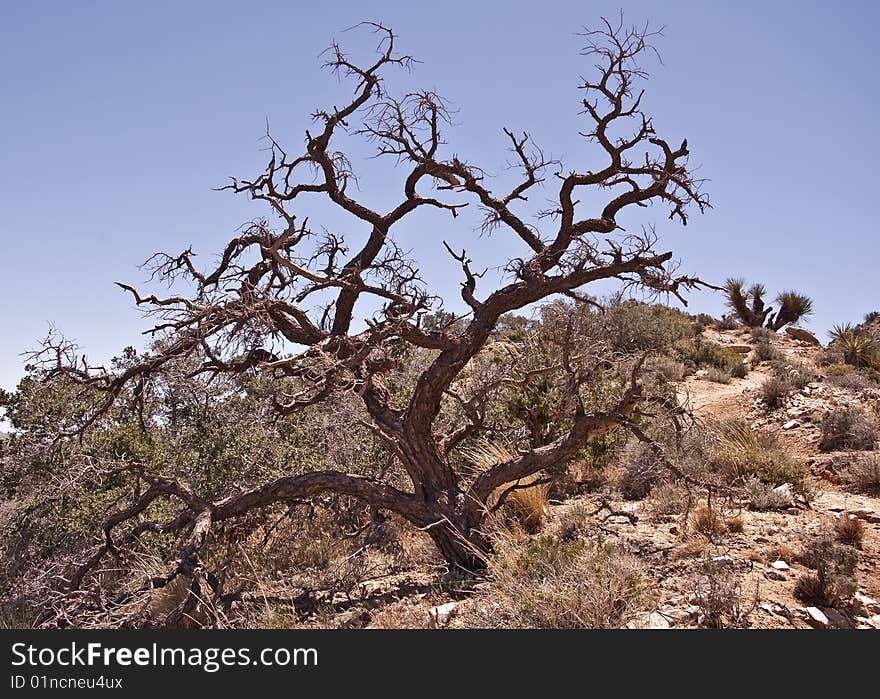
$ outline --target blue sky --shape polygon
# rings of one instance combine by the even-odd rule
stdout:
[[[364,3],[224,2],[4,2],[0,6],[0,243],[0,387],[12,387],[22,375],[21,352],[35,345],[51,323],[83,345],[95,359],[106,359],[127,345],[142,346],[146,323],[114,280],[141,282],[146,274],[136,266],[156,250],[180,251],[190,245],[208,262],[240,224],[267,212],[247,199],[215,190],[229,175],[254,176],[265,164],[261,140],[267,119],[275,136],[296,151],[314,108],[341,102],[346,88],[320,69],[318,54],[334,36],[357,51],[365,49],[364,36],[341,29],[367,18],[393,25],[402,49],[421,60],[414,73],[389,75],[388,87],[401,91],[421,86],[438,90],[455,104],[457,126],[448,132],[449,150],[497,173],[506,162],[502,127],[528,130],[536,142],[571,168],[587,167],[594,152],[579,136],[577,79],[591,67],[579,54],[578,28],[623,9],[629,20],[667,26],[659,45],[664,63],[653,68],[646,99],[659,133],[676,142],[686,136],[715,208],[683,228],[666,220],[660,208],[645,210],[643,222],[657,222],[661,248],[674,250],[684,269],[716,283],[732,275],[763,282],[773,291],[794,287],[814,297],[816,312],[809,325],[822,335],[834,322],[854,321],[880,306],[876,270],[878,262],[875,169],[878,149],[875,32],[880,13],[874,2],[490,2]],[[491,266],[522,250],[502,233],[475,241],[467,226],[452,230],[449,219],[429,215],[401,233],[405,245],[415,250],[432,285],[455,297],[457,270],[442,250],[442,239],[467,248],[476,261]],[[363,196],[379,205],[393,195],[392,180],[373,160],[362,167]],[[692,296],[691,310],[721,314],[721,298],[704,292]]]

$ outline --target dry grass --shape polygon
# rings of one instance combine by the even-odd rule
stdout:
[[[773,486],[790,483],[794,491],[806,497],[809,493],[809,488],[806,478],[809,471],[804,464],[779,445],[777,438],[773,434],[752,429],[746,422],[736,420],[717,423],[710,428],[712,443],[709,459],[709,466],[730,482],[743,482],[752,477],[756,477],[762,481]]]
[[[497,489],[489,501],[489,506],[494,507],[500,498],[504,498],[504,506],[516,516],[520,523],[527,531],[534,532],[540,528],[549,512],[549,484],[544,481],[542,474],[534,474],[518,481],[506,484]],[[472,464],[475,470],[482,471],[514,458],[516,454],[504,446],[486,440],[482,440],[461,450],[461,454]]]
[[[768,548],[766,554],[767,559],[772,561],[781,560],[791,564],[797,557],[797,553],[794,548],[784,542],[779,542]]]
[[[733,517],[727,517],[724,521],[727,530],[732,533],[741,533],[744,529],[744,518],[741,514]]]
[[[687,540],[679,547],[674,552],[674,558],[679,559],[699,557],[703,556],[706,552],[708,548],[708,543],[704,537],[694,537]]]
[[[847,512],[843,512],[840,517],[835,526],[835,539],[842,544],[848,545],[858,549],[862,548],[865,531],[865,527],[861,520],[852,515]]]
[[[475,607],[483,612],[473,625],[509,628],[617,628],[624,627],[647,609],[648,603],[646,583],[639,562],[629,554],[602,540],[588,541],[581,539],[566,541],[547,536],[532,538],[513,531],[501,532],[495,543],[495,553],[489,562],[490,585]]]
[[[707,505],[702,505],[690,513],[689,523],[691,530],[701,534],[711,539],[727,531],[727,527],[724,519],[717,510]]]

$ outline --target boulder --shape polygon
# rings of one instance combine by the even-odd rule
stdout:
[[[801,341],[814,346],[822,346],[820,341],[810,332],[806,329],[794,326],[786,327],[786,334],[793,339]]]
[[[830,627],[830,623],[828,618],[818,607],[808,607],[803,610],[806,614],[806,620],[809,625],[818,628],[826,629]]]

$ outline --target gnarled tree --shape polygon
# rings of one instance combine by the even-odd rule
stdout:
[[[280,225],[257,220],[228,242],[213,269],[199,269],[191,251],[151,258],[158,276],[188,281],[193,292],[161,297],[121,284],[158,321],[154,330],[166,339],[122,371],[91,367],[63,341],[49,340],[40,353],[47,381],[61,375],[103,395],[98,405],[65,432],[65,439],[87,429],[112,407],[129,400],[134,408],[166,364],[187,357],[203,357],[197,372],[210,375],[257,373],[274,412],[285,416],[349,391],[362,404],[364,419],[405,473],[406,486],[337,470],[306,471],[212,499],[199,494],[182,480],[151,474],[148,464],[130,467],[144,486],[104,522],[102,541],[67,579],[76,588],[106,554],[117,554],[145,531],[179,532],[185,540],[168,576],[151,582],[157,586],[178,575],[190,576],[192,594],[176,613],[185,614],[212,581],[200,555],[213,526],[257,509],[329,492],[360,498],[377,510],[391,511],[428,533],[450,565],[472,570],[482,565],[487,545],[479,531],[490,497],[523,479],[571,458],[589,440],[618,427],[635,426],[642,394],[636,361],[614,403],[594,412],[587,408],[581,390],[592,382],[596,369],[563,347],[553,368],[565,374],[567,417],[564,432],[476,475],[455,467],[455,449],[482,430],[492,385],[463,396],[454,388],[471,362],[483,350],[502,316],[557,295],[579,298],[578,290],[600,280],[615,280],[631,288],[678,297],[701,281],[677,273],[670,252],[657,252],[652,228],[635,235],[622,230],[621,213],[654,204],[666,206],[669,217],[685,224],[691,206],[701,211],[709,204],[689,166],[686,140],[675,146],[657,134],[651,118],[641,109],[644,59],[652,54],[652,31],[603,21],[600,29],[584,33],[584,55],[596,61],[595,77],[582,81],[584,136],[599,156],[589,168],[567,170],[544,156],[527,135],[503,129],[521,178],[509,189],[494,191],[483,169],[448,150],[442,134],[450,119],[442,98],[429,90],[394,97],[383,80],[389,70],[408,67],[412,59],[397,52],[395,35],[383,25],[368,25],[381,38],[374,61],[361,65],[333,44],[326,66],[353,84],[349,102],[314,114],[315,130],[306,132],[304,152],[293,156],[273,139],[266,170],[253,179],[234,179],[228,188],[265,203]],[[484,229],[509,236],[503,244],[514,251],[501,286],[487,289],[466,252],[442,243],[460,275],[464,315],[439,314],[442,304],[421,279],[418,263],[393,242],[393,231],[421,208],[440,210],[455,224],[463,207],[473,204],[484,212]],[[353,164],[335,145],[342,133],[367,139],[400,172],[400,197],[396,205],[382,211],[358,197]],[[370,232],[361,245],[356,234],[317,233],[299,209],[303,201],[318,197]],[[428,356],[407,396],[395,396],[389,384],[407,347]],[[529,193],[553,185],[553,203],[549,210],[525,216],[522,209]],[[179,514],[167,521],[153,521],[148,512],[157,499],[176,501]],[[435,256],[442,241],[425,240],[418,251]],[[450,404],[458,407],[458,423],[442,417]],[[596,211],[580,203],[606,197]],[[421,322],[430,311],[433,323]]]

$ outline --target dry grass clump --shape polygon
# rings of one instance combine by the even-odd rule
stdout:
[[[724,518],[718,510],[708,505],[702,505],[691,512],[689,520],[689,525],[692,530],[705,536],[710,539],[727,531],[727,527]]]
[[[743,533],[745,521],[743,515],[736,515],[736,516],[725,518],[724,523],[728,532],[733,533]]]
[[[767,559],[772,561],[781,560],[791,564],[797,557],[797,551],[785,542],[780,542],[775,544],[774,544],[767,549],[766,555]]]
[[[521,533],[506,531],[495,541],[495,553],[487,564],[490,580],[488,590],[479,605],[491,611],[491,624],[506,628],[623,628],[646,609],[648,604],[646,581],[637,558],[602,540],[587,541],[583,539],[568,541],[549,536],[529,537]],[[483,625],[490,619],[480,619]]]
[[[880,493],[880,456],[874,455],[868,455],[855,461],[844,468],[840,474],[844,483],[856,490],[869,493]]]
[[[541,474],[533,475],[505,485],[498,488],[490,499],[488,504],[493,508],[503,497],[503,505],[508,511],[513,513],[520,523],[527,531],[534,532],[540,528],[549,512],[549,485]],[[511,450],[487,440],[483,440],[460,450],[461,454],[472,464],[474,469],[481,471],[503,462],[511,460],[516,456]]]
[[[821,451],[850,450],[872,450],[876,448],[880,437],[876,421],[861,409],[854,406],[836,408],[824,414],[820,427],[821,437],[819,447]]]
[[[790,483],[795,492],[805,496],[809,494],[807,479],[808,469],[804,464],[779,445],[776,437],[771,433],[755,430],[743,421],[727,421],[718,423],[711,428],[713,445],[709,457],[710,467],[731,482],[745,483],[751,477],[755,477],[766,483],[775,486]]]
[[[841,515],[835,526],[835,537],[838,542],[853,547],[861,550],[864,537],[865,529],[864,525],[861,520],[845,511]]]
[[[807,540],[799,559],[803,564],[815,569],[816,573],[809,573],[798,578],[794,592],[795,597],[804,603],[817,606],[836,607],[851,597],[857,590],[856,568],[858,561],[858,551],[851,546],[839,543],[831,532],[824,531]]]

